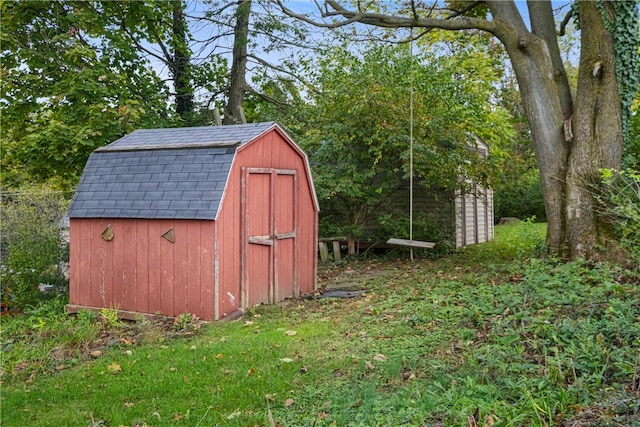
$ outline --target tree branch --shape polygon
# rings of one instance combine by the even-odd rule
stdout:
[[[482,1],[475,1],[459,11],[455,10],[453,14],[449,15],[446,19],[451,19],[463,15],[468,12],[477,7],[483,3]]]
[[[323,28],[333,29],[348,25],[353,23],[358,22],[357,19],[348,19],[345,21],[334,23],[326,23],[314,20],[310,18],[303,14],[299,14],[288,8],[282,3],[282,0],[276,0],[278,5],[285,14],[293,18],[295,18],[316,27]],[[328,16],[324,14],[327,12],[321,12],[323,17]],[[320,7],[316,1],[316,4],[320,10]]]
[[[247,57],[262,65],[263,66],[290,76],[294,79],[305,85],[305,86],[309,88],[313,88],[310,84],[294,73],[286,69],[279,66],[274,65],[256,56],[251,54],[247,54]]]
[[[175,66],[174,59],[169,50],[163,42],[161,37],[157,30],[155,24],[147,19],[147,25],[151,33],[154,37],[156,42],[166,58],[162,61],[170,68],[172,74],[175,73]]]
[[[281,110],[288,106],[289,106],[289,104],[281,101],[269,96],[269,95],[257,91],[249,86],[247,86],[246,89],[247,92],[252,94],[260,98],[269,103],[274,105]]]
[[[135,45],[137,49],[138,49],[159,60],[166,65],[170,66],[169,62],[162,56],[143,46],[134,36],[125,25],[124,21],[122,21],[120,26],[122,30],[130,39]]]
[[[573,15],[573,9],[570,9],[563,19],[561,23],[560,22],[559,36],[564,36],[566,33],[566,28],[569,23],[569,22]]]
[[[323,28],[336,28],[348,25],[357,22],[374,26],[386,28],[405,28],[418,27],[430,29],[435,28],[447,30],[453,30],[476,29],[483,30],[491,33],[495,33],[495,26],[493,22],[485,19],[468,17],[460,17],[453,19],[449,19],[425,17],[419,17],[415,10],[412,17],[404,17],[373,13],[349,10],[345,8],[336,0],[325,0],[325,9],[321,13],[322,18],[341,17],[345,20],[330,23],[322,22],[312,19],[305,15],[296,13],[282,4],[282,0],[277,0],[279,5],[283,12],[287,15],[301,20],[312,25]]]

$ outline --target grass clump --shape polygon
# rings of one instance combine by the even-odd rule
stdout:
[[[535,223],[496,227],[497,241],[469,248],[440,260],[402,261],[356,260],[325,277],[323,286],[358,286],[370,290],[360,297],[349,299],[292,300],[276,306],[258,306],[234,323],[210,323],[177,340],[157,340],[108,347],[100,357],[86,359],[64,370],[40,374],[32,381],[7,371],[3,380],[2,425],[125,425],[318,426],[467,425],[522,426],[631,425],[640,422],[640,373],[639,278],[636,273],[606,264],[560,263],[536,256],[544,235]],[[169,324],[167,334],[180,330],[193,331],[191,317],[185,315]]]

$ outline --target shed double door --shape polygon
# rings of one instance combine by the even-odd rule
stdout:
[[[296,171],[270,168],[244,168],[242,180],[242,235],[241,278],[241,307],[250,307],[263,303],[275,303],[281,300],[281,295],[299,295],[296,267],[297,182]]]

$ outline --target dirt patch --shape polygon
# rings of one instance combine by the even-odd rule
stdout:
[[[371,281],[381,278],[392,276],[407,268],[406,261],[382,261],[373,259],[369,260],[356,261],[347,265],[338,265],[328,264],[320,265],[318,269],[318,288],[321,290],[335,290],[358,289],[366,288]]]

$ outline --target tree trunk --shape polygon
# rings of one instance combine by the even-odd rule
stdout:
[[[606,231],[595,207],[592,184],[599,182],[599,168],[620,168],[622,147],[621,106],[615,73],[615,54],[613,37],[605,28],[595,2],[580,0],[581,54],[577,96],[573,105],[564,71],[560,59],[553,27],[545,27],[544,22],[551,12],[549,3],[530,1],[529,8],[532,21],[531,31],[525,28],[519,16],[514,13],[511,2],[488,2],[497,26],[496,36],[503,42],[510,57],[518,82],[525,112],[532,135],[541,181],[548,223],[547,234],[547,246],[552,253],[575,258],[599,259],[599,245],[606,241]]]
[[[175,94],[176,112],[187,124],[190,120],[194,110],[193,93],[190,83],[190,54],[186,36],[186,25],[183,10],[183,4],[181,0],[172,2],[172,26],[173,38],[171,42],[171,46],[173,51],[172,72]]]
[[[593,185],[600,181],[599,168],[612,168],[619,169],[621,165],[623,142],[621,101],[618,90],[615,69],[614,37],[605,29],[602,18],[595,2],[581,1],[579,5],[581,32],[581,49],[575,114],[573,120],[573,129],[574,137],[571,144],[567,180],[566,216],[567,220],[567,238],[571,258],[582,258],[597,260],[601,254],[598,246],[607,246],[607,230],[595,207]]]
[[[528,120],[540,174],[541,184],[548,224],[546,243],[551,252],[558,253],[562,252],[566,236],[565,229],[566,225],[564,204],[565,196],[565,182],[568,154],[568,144],[565,140],[564,123],[571,114],[571,99],[567,81],[555,42],[554,27],[531,28],[539,34],[528,31],[512,2],[487,2],[497,24],[496,36],[502,41],[509,56],[518,82],[524,110]],[[551,13],[550,4],[547,13]]]
[[[244,115],[243,106],[246,87],[246,82],[245,77],[247,62],[247,47],[249,31],[249,22],[252,0],[239,0],[235,16],[233,58],[228,96],[228,101],[226,109],[226,114],[224,118],[224,124],[246,123],[246,119]]]

